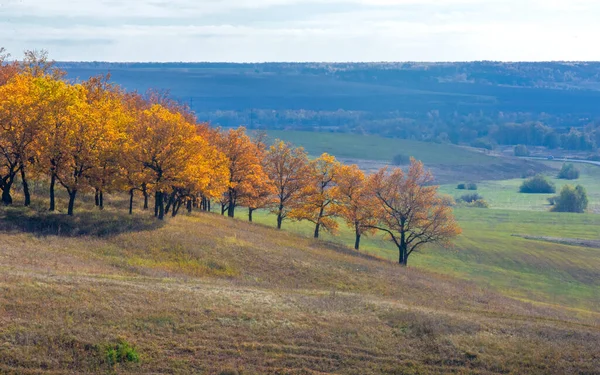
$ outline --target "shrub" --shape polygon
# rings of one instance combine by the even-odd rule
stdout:
[[[588,206],[588,200],[587,195],[585,189],[581,185],[577,185],[574,189],[571,185],[565,185],[562,189],[560,193],[555,199],[555,204],[551,211],[558,212],[564,212],[583,213]]]
[[[396,166],[405,165],[410,164],[410,158],[402,154],[396,154],[392,159],[392,164]]]
[[[579,170],[572,164],[563,164],[563,165],[557,177],[560,179],[573,180],[578,179],[580,174]]]
[[[488,202],[483,199],[479,199],[469,204],[470,207],[479,208],[489,208],[489,206]]]
[[[483,200],[483,197],[476,193],[472,194],[466,194],[461,196],[458,200],[458,201],[468,203],[472,203],[479,200]]]
[[[525,145],[518,145],[514,147],[514,156],[521,157],[525,157],[530,156],[530,153],[528,149]]]
[[[106,345],[104,349],[105,357],[107,362],[110,366],[114,366],[119,363],[125,363],[129,362],[138,363],[139,361],[139,355],[135,349],[127,341],[120,339],[116,344],[112,344]]]
[[[520,193],[538,194],[542,194],[555,193],[556,189],[553,183],[547,180],[547,178],[542,175],[537,175],[524,181],[520,188]]]
[[[476,184],[474,183],[461,183],[457,185],[457,189],[460,190],[477,190],[478,188]]]

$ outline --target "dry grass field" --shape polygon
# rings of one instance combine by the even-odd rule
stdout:
[[[600,374],[600,313],[525,303],[499,295],[475,284],[413,268],[403,269],[386,260],[356,253],[346,247],[211,214],[182,215],[158,225],[147,213],[137,212],[132,218],[111,208],[101,212],[83,208],[72,218],[16,208],[0,209],[0,374],[13,374],[381,374]]]

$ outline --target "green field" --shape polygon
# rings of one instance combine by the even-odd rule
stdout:
[[[455,249],[430,248],[419,254],[414,254],[409,261],[409,265],[478,282],[510,296],[530,301],[568,306],[585,310],[600,311],[600,249],[529,240],[513,235],[544,236],[571,239],[600,239],[600,215],[593,214],[600,208],[600,166],[577,164],[582,176],[576,181],[557,180],[554,172],[547,174],[557,186],[557,193],[564,184],[582,184],[587,190],[590,203],[589,214],[551,213],[547,198],[555,194],[524,194],[517,192],[523,179],[516,179],[479,182],[477,192],[489,202],[491,209],[457,208],[455,213],[464,232],[456,241]],[[393,260],[397,259],[397,250],[382,234],[363,240],[362,251]],[[337,237],[326,233],[322,238],[352,247],[354,239],[352,231],[342,224]],[[305,222],[289,222],[284,224],[285,229],[310,237],[313,232],[313,225]],[[456,197],[475,192],[456,189],[456,184],[442,186],[440,192]],[[276,222],[270,214],[264,212],[255,215],[255,221],[272,226]],[[558,162],[547,162],[553,169],[558,170],[562,164]]]
[[[600,212],[600,166],[581,164],[576,163],[576,167],[580,170],[581,174],[580,178],[572,181],[557,179],[556,175],[563,162],[549,162],[545,164],[552,166],[556,171],[545,175],[555,184],[557,193],[555,194],[523,194],[519,192],[519,188],[525,179],[515,179],[492,181],[484,181],[477,183],[478,187],[477,193],[481,195],[490,205],[494,209],[499,209],[547,211],[550,209],[548,198],[558,194],[564,185],[581,185],[585,187],[587,192],[590,203],[589,208],[589,212]],[[476,192],[455,189],[457,184],[449,184],[441,186],[441,192],[452,196],[458,198],[462,195]]]
[[[481,153],[452,145],[421,142],[401,139],[394,139],[375,136],[366,136],[353,134],[337,133],[290,131],[269,131],[268,135],[272,138],[277,138],[285,140],[299,146],[303,146],[310,155],[317,156],[325,152],[340,158],[348,158],[374,160],[390,162],[395,155],[400,154],[409,157],[411,156],[427,164],[450,165],[492,164],[496,159]]]
[[[583,215],[542,212],[528,212],[509,210],[456,209],[456,214],[464,233],[456,240],[453,249],[428,248],[411,256],[409,266],[455,276],[489,286],[506,295],[542,303],[553,303],[586,310],[600,311],[600,249],[587,248],[523,239],[512,235],[526,235],[589,239],[599,239],[600,216],[588,214]],[[397,250],[382,234],[363,240],[361,251],[397,261]],[[352,231],[342,225],[337,236],[325,234],[322,239],[352,246],[354,239]],[[284,229],[307,236],[311,235],[314,229],[311,223],[288,222],[284,224]],[[273,216],[264,212],[255,216],[255,221],[271,226],[276,223]]]

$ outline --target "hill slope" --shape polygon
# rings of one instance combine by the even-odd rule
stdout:
[[[0,246],[0,372],[7,373],[129,373],[282,373],[310,374],[329,373],[359,374],[404,373],[597,373],[600,366],[597,350],[600,337],[599,316],[575,316],[567,310],[542,308],[505,298],[468,283],[411,269],[402,269],[392,263],[358,254],[339,246],[209,214],[175,218],[158,227],[140,214],[131,218],[111,212],[97,213],[86,212],[55,227],[52,218],[37,213],[38,222],[15,209],[4,212]],[[108,348],[124,342],[132,344],[141,361],[111,365]],[[113,224],[117,218],[120,232],[103,236]],[[60,231],[63,235],[40,235]]]

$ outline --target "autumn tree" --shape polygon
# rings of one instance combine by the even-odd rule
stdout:
[[[335,186],[340,172],[341,164],[336,160],[334,156],[324,153],[318,158],[310,162],[308,168],[307,183],[302,192],[302,198],[297,206],[293,208],[290,214],[291,218],[299,221],[306,220],[315,224],[314,238],[318,238],[322,228],[330,232],[335,232],[339,226],[335,219],[339,213],[339,189]]]
[[[353,229],[355,234],[355,243],[354,248],[359,251],[361,237],[365,234],[374,232],[373,228],[377,223],[374,217],[375,209],[377,203],[374,196],[367,186],[365,174],[355,165],[349,166],[342,166],[339,170],[337,181],[337,186],[339,197],[339,216],[344,219],[349,227]]]
[[[231,129],[227,132],[221,135],[218,141],[218,146],[221,152],[225,154],[228,160],[229,179],[228,190],[225,194],[222,200],[223,208],[221,213],[227,212],[229,217],[234,217],[235,213],[235,209],[240,203],[243,200],[256,195],[258,190],[264,187],[269,178],[264,171],[261,162],[261,151],[247,134],[245,128],[241,127],[236,129]]]
[[[287,218],[289,213],[292,208],[299,204],[302,197],[302,191],[306,186],[308,175],[308,158],[306,153],[303,148],[295,148],[289,143],[278,140],[267,151],[264,162],[264,167],[275,189],[274,208],[270,211],[277,216],[277,228],[281,229],[283,221]]]
[[[44,115],[41,107],[44,100],[39,79],[27,74],[16,74],[4,85],[0,86],[0,153],[2,157],[0,164],[0,188],[2,192],[2,202],[7,205],[12,204],[11,189],[18,174],[21,173],[25,187],[27,183],[25,169],[37,150],[33,146],[41,129]],[[29,194],[26,188],[26,205],[29,205]]]
[[[123,152],[126,142],[126,129],[135,120],[124,104],[124,95],[118,87],[109,82],[110,76],[94,76],[82,83],[87,93],[87,100],[89,105],[104,114],[100,121],[104,122],[103,126],[110,134],[111,142],[102,142],[98,154],[97,164],[86,174],[89,184],[94,188],[96,206],[103,210],[104,206],[104,193],[111,190],[117,190],[121,181],[119,177],[122,170]]]
[[[424,245],[431,244],[450,245],[450,240],[462,232],[453,215],[451,205],[451,199],[438,194],[437,187],[432,185],[433,178],[430,172],[425,170],[422,163],[411,158],[411,164],[407,174],[398,168],[389,173],[385,168],[369,177],[369,187],[372,191],[377,201],[377,209],[375,213],[376,224],[373,228],[386,232],[399,250],[399,263],[406,267],[409,256]]]
[[[83,88],[78,85],[73,86],[63,81],[49,78],[43,80],[43,89],[45,96],[42,108],[44,115],[42,130],[38,135],[35,146],[39,149],[39,156],[35,164],[36,169],[39,174],[47,175],[50,179],[49,192],[50,203],[49,210],[54,211],[56,207],[55,198],[55,189],[60,168],[66,168],[72,155],[69,152],[69,143],[73,138],[73,130],[77,125],[73,123],[77,120],[76,111],[85,106]]]
[[[180,113],[174,112],[158,104],[154,104],[150,108],[142,110],[136,120],[135,125],[128,130],[132,145],[130,158],[149,171],[148,180],[143,183],[154,190],[155,202],[155,216],[160,220],[164,219],[165,211],[165,202],[172,190],[173,186],[185,180],[188,163],[193,160],[196,149],[193,143],[197,136],[195,126],[187,121]]]
[[[67,117],[68,121],[64,124],[60,132],[63,137],[59,142],[57,151],[60,155],[60,163],[56,165],[54,172],[57,180],[67,191],[69,195],[68,215],[73,215],[75,200],[78,192],[89,189],[92,185],[90,178],[93,174],[94,169],[101,165],[102,156],[105,150],[110,148],[122,136],[118,130],[121,126],[116,123],[122,119],[123,115],[113,112],[119,108],[111,103],[108,99],[99,102],[90,100],[88,89],[81,85],[76,85],[77,94],[72,104],[68,108],[69,112]]]

